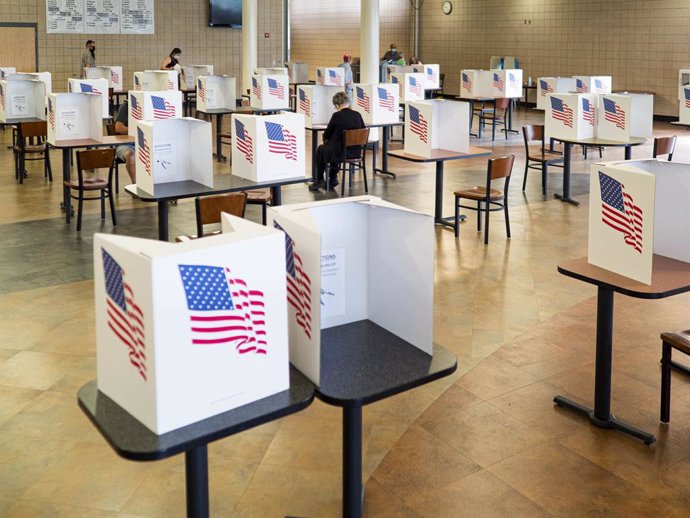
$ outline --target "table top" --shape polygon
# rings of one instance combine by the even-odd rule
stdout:
[[[314,388],[311,382],[294,368],[290,366],[290,389],[204,420],[161,435],[156,435],[107,396],[97,390],[96,380],[87,383],[78,391],[78,401],[81,408],[115,451],[122,457],[133,460],[155,460],[169,457],[209,443],[299,411],[310,405],[314,397]]]
[[[134,144],[135,140],[134,137],[127,135],[115,135],[111,136],[104,136],[102,142],[94,139],[82,139],[64,140],[58,141],[54,144],[47,144],[51,147],[59,149],[70,149],[86,147],[108,147],[126,144]]]
[[[211,115],[218,114],[222,115],[223,114],[228,114],[237,112],[236,108],[208,108],[206,109],[197,109],[198,112],[207,114]]]
[[[342,406],[349,402],[358,402],[366,404],[397,394],[448,375],[457,369],[457,360],[455,354],[434,343],[432,357],[409,343],[368,320],[363,320],[352,323],[321,330],[321,367],[320,386],[316,388],[318,398],[330,404]]]
[[[536,83],[534,83],[530,85],[524,82],[522,87],[528,89],[536,89],[537,87]]]
[[[15,125],[19,124],[23,122],[42,122],[46,120],[44,119],[33,117],[29,117],[27,118],[9,118],[4,121],[0,121],[0,125]]]
[[[213,188],[191,180],[157,184],[154,188],[154,195],[141,191],[135,184],[126,185],[125,191],[136,199],[147,202],[159,202],[171,200],[243,191],[253,189],[260,189],[302,183],[310,181],[311,177],[301,177],[263,182],[255,182],[226,173],[214,176]]]
[[[598,138],[574,139],[570,139],[555,137],[552,138],[555,140],[566,143],[581,145],[615,147],[636,146],[645,143],[647,139],[643,137],[632,137],[627,141],[616,141]]]
[[[566,261],[558,265],[558,272],[564,275],[599,286],[611,288],[615,291],[633,297],[647,299],[659,299],[690,291],[690,264],[663,256],[653,254],[652,285],[647,285],[588,263],[587,256]]]
[[[389,151],[388,156],[413,162],[424,163],[462,159],[489,156],[492,154],[492,150],[471,145],[468,153],[441,149],[434,149],[431,153],[431,157],[425,157],[406,152],[402,150]]]
[[[618,90],[611,92],[614,94],[641,94],[652,95],[656,95],[656,92],[652,91],[644,90]]]
[[[371,124],[365,124],[366,129],[367,128],[393,127],[403,126],[405,122],[401,121],[396,122],[385,123]],[[306,131],[323,131],[327,128],[327,124],[317,124],[319,125],[305,126]]]

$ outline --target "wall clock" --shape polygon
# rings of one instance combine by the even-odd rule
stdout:
[[[442,10],[445,15],[449,15],[452,11],[453,7],[452,3],[449,1],[444,1],[442,5]]]

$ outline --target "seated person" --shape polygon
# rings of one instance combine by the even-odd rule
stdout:
[[[409,61],[409,64],[412,65],[423,65],[423,63],[417,58],[418,57],[412,56]]]
[[[317,148],[316,157],[316,166],[317,178],[309,188],[310,192],[325,188],[324,173],[329,166],[330,188],[334,189],[338,184],[337,176],[339,163],[343,156],[344,134],[345,130],[366,128],[360,113],[349,108],[351,101],[345,92],[338,92],[334,96],[332,101],[336,109],[323,135],[324,143]],[[353,148],[347,149],[347,158],[353,158],[360,156],[361,149]]]
[[[388,51],[384,55],[381,60],[385,62],[395,62],[399,60],[401,56],[397,49],[397,45],[395,43],[391,43]]]
[[[116,157],[125,164],[127,172],[132,182],[136,184],[136,175],[134,158],[135,156],[135,145],[133,144],[122,144],[116,148]],[[129,122],[128,101],[126,101],[120,105],[116,118],[115,125],[115,133],[119,135],[127,135]]]

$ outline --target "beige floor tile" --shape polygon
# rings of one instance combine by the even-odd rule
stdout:
[[[386,490],[375,480],[370,480],[366,485],[365,491],[364,510],[364,518],[420,518],[420,516],[405,505],[402,501]]]
[[[0,365],[0,384],[10,386],[30,388],[46,390],[79,363],[80,358],[72,355],[56,354],[28,351],[21,351]]]
[[[516,389],[533,383],[540,380],[527,372],[504,361],[494,357],[489,357],[481,362],[456,383],[457,385],[472,394],[482,399],[489,399]]]
[[[91,508],[87,508],[69,505],[57,505],[48,503],[20,501],[10,508],[3,516],[6,518],[116,518],[116,513]]]
[[[42,392],[37,390],[24,388],[5,386],[0,386],[0,425],[15,415],[35,399],[40,396]]]

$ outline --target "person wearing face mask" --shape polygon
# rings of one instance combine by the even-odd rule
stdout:
[[[163,59],[160,65],[160,69],[167,71],[176,70],[180,76],[181,84],[185,84],[184,70],[182,68],[180,64],[179,59],[181,56],[182,52],[180,48],[174,48],[170,53],[170,54]]]
[[[96,67],[95,56],[95,42],[92,40],[88,40],[85,45],[85,49],[81,57],[81,78],[86,78],[86,73],[85,69],[87,68]]]
[[[389,51],[386,52],[382,58],[382,61],[387,62],[395,62],[399,60],[401,56],[397,49],[397,45],[395,43],[391,43]]]

